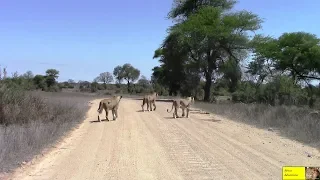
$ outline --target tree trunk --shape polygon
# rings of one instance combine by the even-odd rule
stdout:
[[[204,94],[204,101],[206,102],[210,102],[211,89],[212,81],[212,75],[215,68],[216,70],[215,60],[216,62],[216,57],[214,56],[215,54],[209,50],[208,52],[207,50],[207,61],[208,65],[207,67],[207,71],[205,71],[205,77],[206,81],[204,89],[205,93]]]
[[[173,93],[172,89],[169,89],[169,96],[172,96],[173,94]]]
[[[211,90],[212,80],[211,78],[212,72],[210,73],[206,73],[206,81],[204,89],[205,93],[204,94],[204,101],[209,102],[210,102],[210,98]]]
[[[131,82],[127,81],[127,88],[129,94],[130,92],[130,83]]]
[[[132,94],[134,90],[136,94],[136,84],[134,82],[133,86],[134,86],[132,90],[131,89],[132,93],[131,91]]]

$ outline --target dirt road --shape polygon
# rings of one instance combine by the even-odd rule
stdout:
[[[35,164],[18,171],[14,179],[37,180],[70,179],[79,180],[90,179],[94,180],[99,179],[147,180],[158,179],[176,180],[181,179],[199,180],[204,179],[281,179],[282,165],[320,165],[319,151],[290,140],[280,137],[274,132],[258,129],[212,115],[195,113],[191,113],[189,119],[184,118],[172,119],[172,113],[166,113],[166,108],[171,108],[171,104],[164,102],[157,102],[157,110],[153,112],[141,112],[141,101],[126,99],[120,101],[119,118],[115,121],[94,122],[97,118],[97,109],[99,100],[95,100],[87,114],[87,118],[81,126],[70,134],[66,139]],[[314,157],[308,157],[304,152],[309,152]]]

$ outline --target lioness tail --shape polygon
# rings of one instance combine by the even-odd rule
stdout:
[[[169,109],[167,109],[168,114],[169,112],[170,114],[173,109],[174,105],[174,103],[172,103],[172,104],[172,108],[170,111],[170,113],[169,111]]]
[[[100,101],[98,110],[96,111],[100,113],[98,114],[101,114],[103,109],[102,106],[102,102]]]

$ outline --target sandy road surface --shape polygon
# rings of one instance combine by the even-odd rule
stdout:
[[[38,162],[18,172],[14,179],[36,180],[71,179],[77,180],[92,179],[112,179],[135,180],[170,179],[174,180],[185,179],[195,180],[208,179],[281,179],[281,166],[286,165],[320,165],[319,151],[292,141],[277,136],[275,132],[257,129],[212,115],[195,113],[190,114],[190,118],[172,119],[172,113],[167,113],[166,108],[171,108],[171,104],[164,102],[157,102],[157,112],[141,112],[141,102],[136,100],[122,99],[120,107],[119,118],[115,121],[92,122],[97,120],[97,108],[99,100],[94,101],[83,124],[59,145],[47,154]],[[305,151],[315,155],[315,157],[307,157]]]

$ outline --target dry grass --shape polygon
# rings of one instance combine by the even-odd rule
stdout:
[[[274,107],[262,104],[244,104],[240,103],[234,104],[230,103],[226,104],[212,104],[200,102],[196,102],[194,106],[213,113],[220,115],[225,116],[233,120],[238,121],[244,122],[251,125],[254,125],[260,128],[272,128],[277,131],[283,136],[289,137],[289,138],[318,147],[319,147],[320,143],[320,114],[310,110],[311,109],[304,108],[281,106]]]
[[[7,172],[19,166],[22,162],[31,160],[30,159],[35,155],[39,154],[42,149],[53,143],[83,120],[88,107],[88,101],[94,98],[89,95],[78,93],[55,93],[35,92],[27,93],[22,91],[16,90],[0,89],[0,96],[1,100],[0,113],[1,122],[0,129],[0,172]]]

